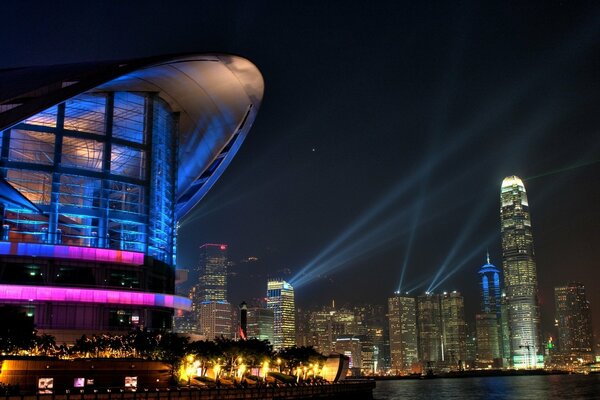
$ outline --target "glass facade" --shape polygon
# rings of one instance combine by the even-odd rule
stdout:
[[[535,368],[538,364],[537,354],[542,350],[540,345],[539,328],[540,321],[537,294],[537,277],[528,200],[524,185],[521,179],[515,176],[511,176],[504,179],[501,189],[501,228],[504,280],[506,295],[512,364],[516,368]]]
[[[175,242],[174,200],[177,164],[176,148],[177,118],[164,101],[154,94],[138,92],[87,92],[39,113],[3,132],[1,142],[1,172],[3,177],[41,210],[42,214],[9,206],[2,210],[2,239],[14,242],[28,242],[92,247],[142,252],[170,265],[174,264]]]
[[[274,349],[278,349],[296,346],[295,333],[295,312],[294,289],[290,284],[282,280],[272,280],[268,281],[267,292],[267,308],[272,309],[274,318],[273,327],[273,345]]]

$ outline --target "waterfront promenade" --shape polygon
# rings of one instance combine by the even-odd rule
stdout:
[[[118,389],[109,391],[99,389],[91,393],[80,393],[74,390],[66,394],[37,394],[1,396],[0,399],[7,400],[239,400],[246,399],[283,400],[292,399],[296,400],[316,398],[339,399],[372,399],[372,392],[376,385],[374,380],[362,380],[320,385],[247,388],[194,389],[182,388],[140,389],[136,391],[126,391]]]

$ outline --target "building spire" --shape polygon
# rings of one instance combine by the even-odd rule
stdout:
[[[487,251],[486,260],[487,258],[487,264],[491,264],[490,263],[489,248]]]

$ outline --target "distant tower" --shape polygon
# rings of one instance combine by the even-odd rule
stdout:
[[[498,368],[502,366],[502,328],[501,319],[502,301],[500,283],[500,271],[490,262],[489,251],[486,258],[486,263],[479,269],[480,281],[481,305],[480,313],[476,314],[477,360],[478,367],[485,368],[492,366]],[[507,358],[511,355],[507,354]]]
[[[290,284],[283,280],[269,280],[267,286],[267,308],[272,309],[274,318],[273,331],[273,343],[274,349],[278,350],[284,348],[295,346],[295,312],[294,289]]]
[[[198,271],[199,295],[201,301],[227,301],[227,266],[228,262],[227,251],[227,245],[223,244],[205,244],[200,247],[200,260],[197,271]]]
[[[585,288],[583,284],[575,282],[571,282],[564,286],[555,288],[555,299],[556,319],[558,326],[558,343],[560,352],[566,360],[573,360],[582,359],[586,362],[592,362],[594,353],[593,350],[593,343],[591,314],[589,304],[586,298]]]
[[[486,258],[486,264],[482,266],[479,271],[481,286],[480,285],[481,299],[481,311],[485,313],[495,313],[500,318],[501,306],[500,272],[497,267],[490,263],[489,251]]]
[[[391,369],[393,374],[410,374],[412,371],[412,367],[418,360],[417,330],[416,307],[416,298],[406,295],[397,294],[388,299],[389,337],[389,341],[391,360]]]
[[[440,299],[440,295],[428,292],[417,297],[417,315],[418,337],[419,356],[421,361],[423,361],[426,367],[428,363],[433,367],[439,362],[443,360],[442,338],[443,332]]]
[[[515,368],[536,368],[539,364],[537,355],[541,350],[539,335],[539,327],[540,323],[537,293],[537,279],[529,205],[524,185],[521,179],[516,176],[509,176],[503,180],[501,188],[501,226],[504,281],[505,285],[511,346],[511,362]]]
[[[199,330],[207,339],[211,340],[217,337],[231,337],[233,323],[232,318],[232,308],[227,299],[227,266],[228,262],[227,251],[227,245],[223,244],[205,244],[200,247],[200,258],[197,270],[197,279],[196,288],[192,300],[194,309],[198,310],[198,320]]]
[[[464,311],[464,298],[458,291],[453,291],[448,293],[445,292],[441,297],[441,310],[443,333],[443,359],[450,368],[464,368],[465,362],[467,357],[466,352],[466,341],[467,337],[466,326]]]

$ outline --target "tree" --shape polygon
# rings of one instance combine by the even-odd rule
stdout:
[[[15,307],[9,306],[0,306],[0,321],[3,321],[0,325],[0,352],[5,353],[14,353],[23,350],[29,350],[34,346],[36,334],[35,333],[33,318],[28,316]]]

